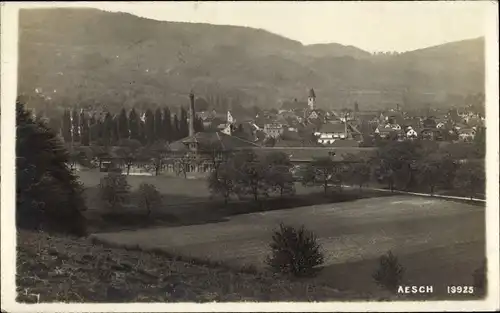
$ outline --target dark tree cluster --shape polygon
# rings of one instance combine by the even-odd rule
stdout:
[[[375,178],[380,182],[387,184],[390,189],[426,191],[433,195],[438,188],[445,190],[454,190],[462,194],[467,194],[472,200],[477,194],[484,193],[486,177],[484,163],[484,150],[478,149],[476,145],[464,144],[453,144],[442,149],[437,146],[425,146],[420,142],[393,142],[380,148],[377,157],[372,161]]]
[[[17,173],[16,192],[16,225],[20,228],[34,230],[42,230],[81,235],[85,235],[85,219],[82,212],[87,209],[82,195],[83,189],[77,177],[69,167],[69,154],[55,134],[42,122],[35,120],[30,112],[25,109],[24,104],[18,101],[16,105],[16,120],[17,124],[16,133],[16,169]]]
[[[241,198],[249,195],[256,202],[257,202],[273,193],[277,193],[281,196],[294,194],[295,190],[293,177],[291,171],[292,165],[287,155],[283,153],[272,153],[265,155],[258,155],[252,151],[243,151],[235,154],[231,156],[224,162],[220,164],[210,175],[208,179],[208,186],[212,194],[224,197],[226,203],[233,194]]]
[[[179,114],[172,114],[168,107],[161,108],[159,107],[155,110],[147,109],[143,112],[139,112],[134,108],[127,112],[124,107],[117,115],[107,111],[99,113],[82,110],[78,111],[76,108],[72,110],[67,109],[63,112],[60,123],[55,123],[56,118],[52,118],[52,125],[56,125],[57,129],[66,143],[77,144],[84,146],[94,145],[105,146],[112,146],[117,144],[121,140],[129,139],[138,141],[143,145],[151,145],[158,141],[165,142],[172,142],[187,137],[189,134],[188,112],[185,108],[181,108]],[[194,124],[195,132],[203,132],[203,123],[200,118],[196,118]]]

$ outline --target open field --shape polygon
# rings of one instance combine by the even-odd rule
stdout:
[[[160,228],[96,234],[95,238],[115,244],[164,249],[176,254],[210,259],[240,266],[252,264],[260,268],[267,253],[272,230],[281,222],[297,225],[303,224],[318,235],[326,254],[326,268],[317,280],[337,288],[361,291],[373,291],[375,287],[370,276],[377,264],[377,257],[391,249],[400,259],[406,269],[407,282],[411,282],[434,285],[436,289],[444,290],[445,286],[451,284],[471,285],[473,272],[484,258],[485,227],[484,208],[456,202],[410,196],[395,196],[391,197],[363,199],[355,201],[233,216],[225,222],[180,227]]]
[[[227,221],[229,216],[258,212],[293,208],[328,203],[334,203],[364,198],[393,196],[393,194],[383,191],[365,190],[361,192],[356,188],[345,188],[341,193],[333,186],[325,196],[322,186],[305,187],[299,183],[295,184],[296,191],[295,195],[280,198],[277,194],[257,202],[252,199],[240,199],[233,197],[226,205],[221,198],[211,199],[205,179],[189,179],[160,176],[128,176],[127,180],[131,186],[131,192],[130,205],[115,212],[109,212],[102,209],[98,187],[100,178],[107,174],[96,172],[82,172],[80,178],[85,187],[85,197],[89,211],[85,213],[88,220],[91,232],[105,232],[163,226],[185,226]],[[149,183],[155,185],[162,195],[162,203],[153,208],[151,215],[146,215],[146,211],[138,206],[138,196],[136,192],[140,183]]]
[[[163,176],[140,176],[128,175],[127,180],[132,189],[137,189],[141,183],[149,183],[155,185],[160,193],[171,196],[172,200],[181,201],[202,201],[208,199],[209,195],[206,182],[205,180],[180,178]],[[80,171],[78,174],[82,183],[84,184],[85,188],[90,188],[98,186],[101,178],[108,174],[95,171]]]
[[[128,175],[127,180],[132,189],[137,189],[141,183],[149,183],[155,185],[159,192],[165,195],[171,196],[174,200],[195,201],[204,201],[210,197],[210,193],[207,187],[206,179],[186,179],[182,177],[156,176],[140,176]],[[98,186],[101,178],[107,175],[107,173],[103,173],[93,170],[77,172],[83,185],[84,184],[85,188],[90,188]],[[322,191],[321,187],[305,187],[300,184],[296,184],[296,188],[297,194],[306,194],[311,192]]]

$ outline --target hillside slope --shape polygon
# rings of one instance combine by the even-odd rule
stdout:
[[[178,105],[187,103],[186,93],[193,87],[198,95],[223,94],[244,105],[256,104],[265,107],[277,106],[280,100],[306,97],[308,88],[314,87],[318,95],[318,105],[325,107],[337,107],[357,101],[364,105],[377,106],[403,101],[403,97],[418,99],[427,94],[426,102],[438,100],[447,93],[463,94],[482,91],[484,84],[484,39],[477,39],[458,42],[387,57],[376,57],[358,48],[333,43],[305,46],[298,42],[262,30],[243,27],[156,21],[122,13],[113,13],[90,9],[47,9],[43,10],[25,10],[20,12],[20,29],[19,92],[30,93],[37,87],[61,104],[90,101],[115,105],[130,105],[153,104]]]
[[[312,301],[367,298],[368,296],[300,282],[292,282],[261,274],[243,273],[220,266],[197,264],[174,259],[153,253],[94,245],[85,240],[51,236],[41,233],[22,231],[18,234],[17,259],[17,289],[19,302],[97,302],[201,302],[226,301]]]

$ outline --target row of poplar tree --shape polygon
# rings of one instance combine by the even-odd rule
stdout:
[[[119,114],[114,114],[107,112],[100,114],[90,113],[79,109],[68,110],[64,110],[61,123],[61,134],[65,142],[70,143],[78,143],[85,146],[93,144],[105,146],[117,144],[120,140],[127,139],[132,139],[137,140],[146,145],[160,141],[167,142],[172,142],[189,136],[189,126],[187,110],[181,107],[180,115],[174,114],[172,115],[168,107],[163,108],[157,108],[154,112],[150,109],[140,113],[133,107],[128,113],[123,107]],[[195,132],[199,132],[203,131],[203,121],[199,118],[195,118],[194,125]]]

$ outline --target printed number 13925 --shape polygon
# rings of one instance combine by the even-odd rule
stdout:
[[[472,286],[447,286],[447,293],[450,294],[473,294],[474,292],[474,287]]]

